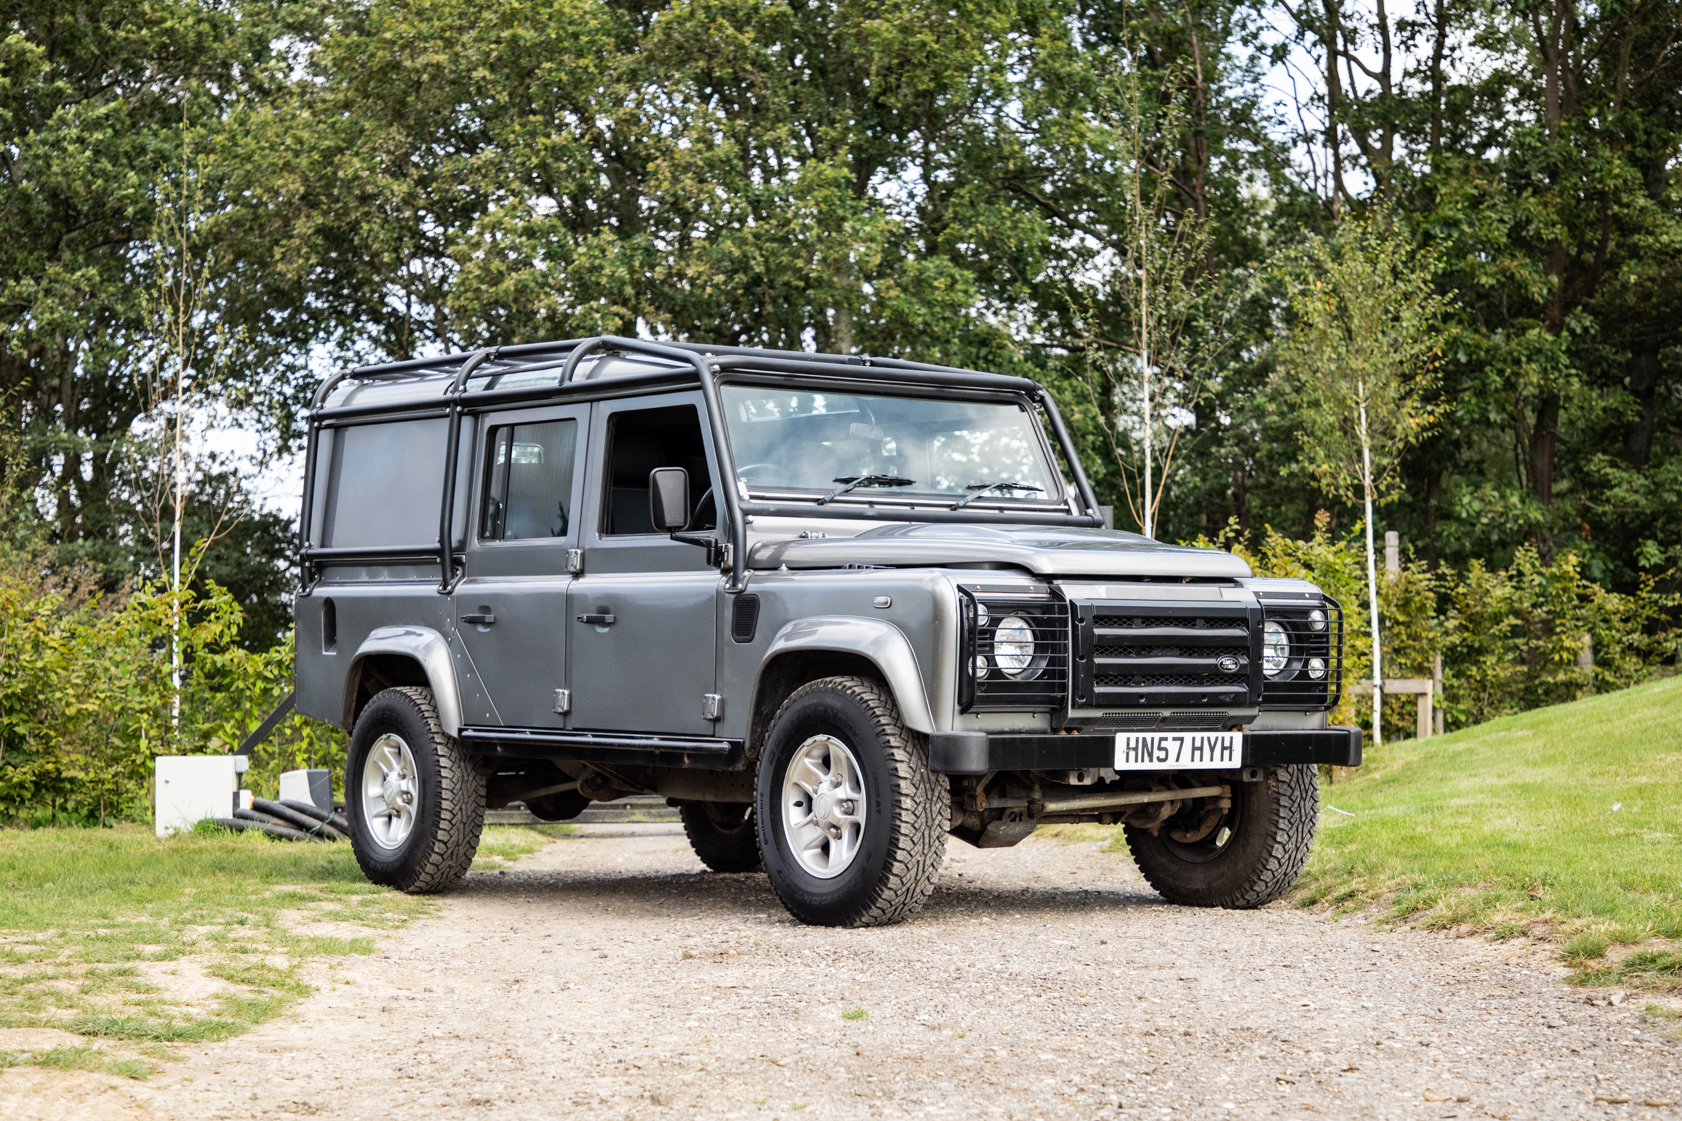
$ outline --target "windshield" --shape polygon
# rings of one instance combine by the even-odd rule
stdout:
[[[817,492],[820,499],[844,490],[853,498],[940,496],[986,503],[1062,501],[1063,491],[1058,473],[1051,468],[1034,418],[1023,404],[793,391],[729,384],[720,388],[738,475],[751,491],[796,490]]]

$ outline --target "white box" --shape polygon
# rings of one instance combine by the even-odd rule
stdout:
[[[314,805],[325,812],[331,812],[333,808],[331,772],[325,769],[309,769],[282,772],[279,783],[279,801],[297,801]]]
[[[155,758],[155,833],[161,837],[179,829],[190,829],[198,822],[209,818],[230,817],[237,803],[240,775],[249,767],[249,757],[241,755],[214,756],[160,756]]]

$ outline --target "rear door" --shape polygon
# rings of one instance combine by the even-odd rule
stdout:
[[[569,551],[577,546],[587,435],[588,405],[571,405],[488,414],[481,420],[475,457],[474,518],[467,548],[466,571],[453,596],[456,635],[467,664],[459,666],[466,720],[512,727],[561,728],[566,721],[560,690],[566,688],[567,595],[570,582]]]

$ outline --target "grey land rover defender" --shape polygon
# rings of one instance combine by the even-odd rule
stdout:
[[[540,819],[566,821],[593,801],[656,793],[678,807],[697,856],[715,871],[764,870],[788,911],[806,923],[865,926],[902,920],[932,891],[949,833],[980,848],[1012,846],[1046,823],[1121,823],[1141,873],[1171,903],[1252,908],[1279,897],[1299,875],[1316,833],[1318,764],[1359,765],[1361,731],[1327,724],[1342,685],[1341,608],[1308,582],[1255,578],[1240,558],[1108,530],[1051,396],[1032,380],[889,359],[668,344],[602,336],[363,367],[329,377],[312,402],[301,527],[295,688],[299,708],[350,733],[345,788],[356,856],[369,879],[415,893],[446,889],[470,867],[486,810],[521,801]]]

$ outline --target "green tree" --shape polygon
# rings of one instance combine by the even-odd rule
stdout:
[[[49,0],[26,0],[8,7],[0,54],[0,285],[0,392],[11,427],[28,434],[26,491],[35,495],[61,558],[89,557],[111,574],[124,569],[123,545],[112,498],[128,427],[147,409],[142,371],[150,337],[146,294],[153,291],[158,261],[152,249],[160,186],[180,177],[179,136],[184,116],[199,126],[218,123],[234,99],[261,93],[275,61],[270,44],[278,29],[264,8],[231,0],[169,0],[139,5],[103,0],[67,5]],[[236,305],[234,277],[224,273],[205,314],[217,315]],[[247,378],[266,368],[255,360],[241,369]],[[226,205],[226,199],[211,198],[210,210]]]
[[[1363,504],[1372,662],[1374,743],[1382,744],[1382,659],[1374,537],[1374,509],[1397,483],[1397,468],[1404,452],[1426,434],[1435,420],[1430,397],[1445,335],[1443,320],[1449,302],[1432,289],[1433,260],[1417,252],[1385,213],[1344,217],[1331,238],[1312,236],[1288,258],[1291,321],[1277,349],[1278,373],[1298,402],[1303,447],[1310,467],[1328,489]]]

